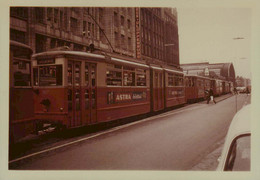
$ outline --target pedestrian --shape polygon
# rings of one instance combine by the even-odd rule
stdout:
[[[205,90],[205,98],[207,101],[208,102],[210,98],[209,94],[209,90]]]
[[[237,90],[235,86],[234,89],[234,94],[237,94]]]
[[[250,92],[248,86],[246,89],[246,93],[248,96]]]
[[[209,104],[209,101],[212,100],[216,105],[216,101],[214,99],[214,94],[212,88],[209,90],[209,96],[207,100],[207,104]]]

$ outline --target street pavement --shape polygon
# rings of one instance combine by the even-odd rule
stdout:
[[[93,170],[203,170],[199,164],[210,154],[219,147],[227,132],[230,123],[236,111],[236,107],[235,96],[226,95],[218,98],[216,98],[217,104],[202,102],[188,106],[149,118],[140,122],[116,128],[107,132],[103,132],[76,145],[67,147],[48,155],[28,161],[15,168],[17,169],[60,170],[66,169],[69,170],[78,170],[82,169]],[[237,106],[239,110],[242,107],[246,100],[247,95],[239,95],[237,98]]]

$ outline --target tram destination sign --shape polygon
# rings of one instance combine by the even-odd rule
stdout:
[[[37,60],[37,64],[39,65],[48,64],[55,64],[55,59],[53,58],[49,59],[41,59]]]

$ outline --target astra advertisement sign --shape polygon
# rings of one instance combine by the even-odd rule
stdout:
[[[108,104],[120,103],[127,102],[142,100],[146,100],[147,96],[146,92],[142,91],[143,92],[108,92],[107,95]]]

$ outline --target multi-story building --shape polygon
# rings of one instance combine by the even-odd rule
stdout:
[[[139,12],[140,16],[140,22],[136,19],[137,43],[137,58],[144,60],[150,63],[167,63],[168,65],[172,65],[178,67],[179,65],[179,45],[178,34],[177,17],[177,13],[176,9],[168,8],[142,8],[136,10],[136,15],[137,17]],[[138,36],[139,32],[140,30],[140,37]]]
[[[68,46],[71,50],[82,51],[93,51],[93,47],[98,50],[129,57],[150,63],[154,63],[158,64],[165,63],[178,67],[179,63],[178,29],[177,22],[177,13],[176,9],[166,8],[124,8],[85,7],[83,8],[75,7],[10,7],[10,39],[27,44],[33,49],[34,53],[38,53],[62,46]]]

